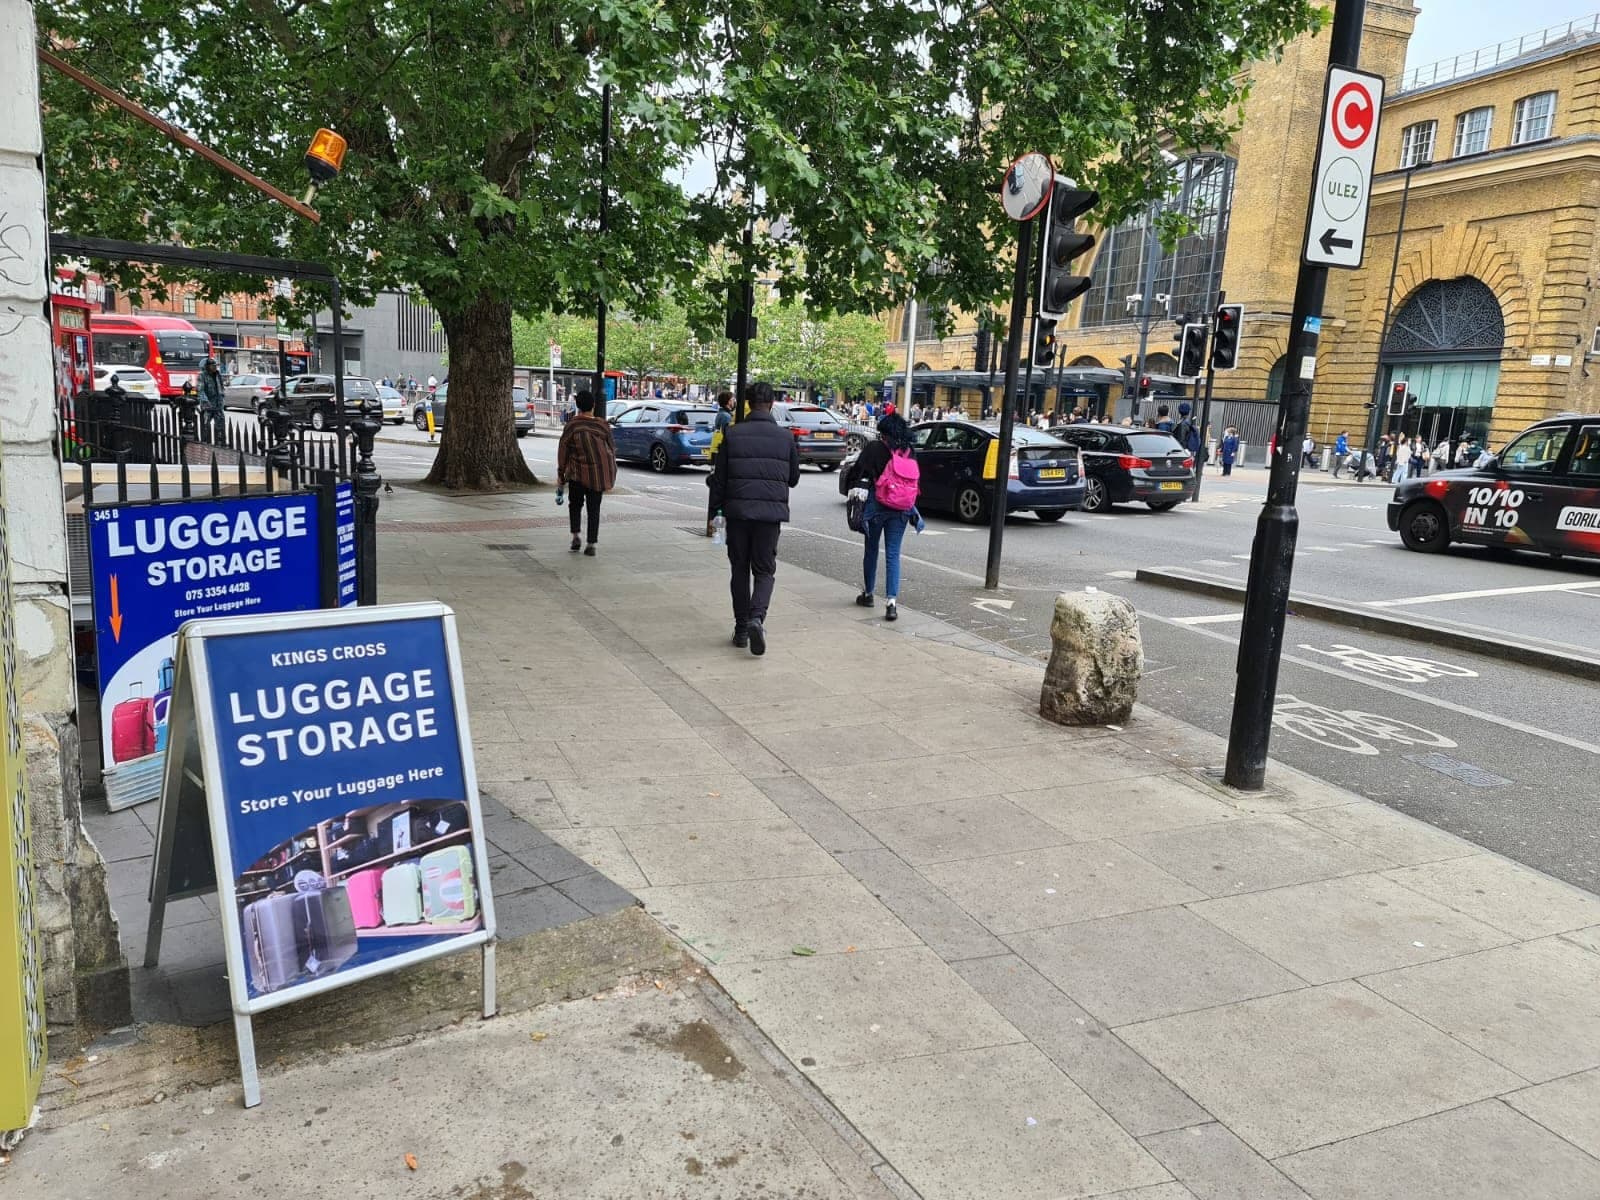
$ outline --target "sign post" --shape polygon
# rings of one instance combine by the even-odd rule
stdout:
[[[413,604],[187,622],[179,633],[172,742],[163,778],[145,963],[157,963],[168,899],[217,892],[246,1107],[260,1103],[251,1017],[259,1012],[447,954],[482,948],[482,1014],[494,1015],[494,914],[454,615],[442,603]]]
[[[1288,367],[1277,416],[1267,499],[1259,516],[1253,544],[1236,667],[1236,679],[1224,781],[1243,791],[1263,788],[1298,526],[1295,504],[1303,440],[1306,433],[1329,266],[1353,269],[1360,265],[1382,93],[1381,79],[1356,72],[1365,0],[1336,0],[1330,40],[1330,67],[1302,256],[1292,308]]]
[[[549,346],[548,394],[547,399],[553,416],[559,417],[556,405],[554,370],[562,366],[562,346],[552,341]]]

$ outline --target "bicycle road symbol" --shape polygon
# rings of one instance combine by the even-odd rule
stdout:
[[[1334,659],[1349,670],[1395,682],[1419,683],[1440,678],[1479,678],[1477,672],[1467,668],[1424,658],[1407,655],[1383,654],[1344,644],[1335,644],[1329,649],[1325,650],[1306,644],[1300,644],[1299,649]]]
[[[1380,755],[1380,748],[1373,742],[1391,742],[1401,746],[1425,746],[1446,749],[1456,748],[1457,743],[1442,735],[1396,719],[1357,710],[1336,710],[1301,700],[1291,694],[1278,694],[1273,719],[1273,726],[1330,748],[1365,756]]]

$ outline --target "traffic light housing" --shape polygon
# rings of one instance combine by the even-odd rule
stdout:
[[[1188,323],[1183,326],[1180,335],[1177,357],[1179,365],[1178,375],[1185,378],[1195,378],[1201,375],[1205,368],[1206,328],[1203,323]]]
[[[1046,368],[1054,364],[1057,348],[1057,320],[1042,316],[1038,320],[1032,355],[1032,365],[1039,368]]]
[[[1077,188],[1065,180],[1056,180],[1046,214],[1037,311],[1042,319],[1049,318],[1053,322],[1064,316],[1071,301],[1090,288],[1092,281],[1089,277],[1072,274],[1073,262],[1094,247],[1096,240],[1093,235],[1077,232],[1074,227],[1077,218],[1095,206],[1099,200],[1098,191]]]
[[[1239,340],[1242,330],[1243,305],[1225,304],[1220,306],[1215,313],[1210,364],[1213,370],[1231,370],[1236,368]]]
[[[981,372],[987,371],[991,352],[992,334],[986,323],[978,329],[975,342],[974,365],[974,370]]]
[[[1409,384],[1407,380],[1393,382],[1391,387],[1387,415],[1392,416],[1402,416],[1405,412],[1409,396]]]
[[[757,320],[753,312],[745,312],[743,301],[745,286],[740,280],[734,280],[729,283],[727,316],[725,326],[725,336],[729,341],[754,340],[757,335]]]

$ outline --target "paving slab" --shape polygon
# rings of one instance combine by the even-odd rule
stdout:
[[[789,876],[818,875],[842,872],[843,868],[790,820],[781,816],[771,820],[726,822],[696,821],[680,823],[623,826],[618,832],[621,840],[652,886],[735,880],[766,880]]]
[[[1318,1200],[1590,1200],[1600,1194],[1600,1162],[1498,1101],[1485,1101],[1284,1158],[1278,1165]]]
[[[1141,1144],[1184,1184],[1197,1200],[1306,1200],[1305,1193],[1222,1124],[1211,1122],[1141,1138]]]
[[[924,946],[727,965],[716,972],[719,980],[791,1059],[805,1069],[845,1066],[948,1051],[1022,1042],[1023,1037],[954,971]]]
[[[1112,841],[1090,842],[934,864],[921,868],[924,875],[994,933],[1002,935],[1201,899],[1203,894]]]
[[[1064,728],[1056,741],[971,752],[970,757],[977,763],[989,767],[1004,784],[999,791],[1018,791],[1070,784],[1104,782],[1160,773],[1169,769],[1169,765],[1154,757],[1137,752],[1096,730],[1088,734]]]
[[[1600,1160],[1600,1070],[1588,1070],[1509,1094],[1503,1098],[1511,1106]]]
[[[1309,982],[1326,983],[1408,965],[1467,954],[1510,942],[1510,936],[1403,887],[1380,874],[1361,874],[1214,900],[1192,906],[1195,913]]]
[[[692,776],[733,770],[732,765],[697,735],[676,738],[622,737],[602,739],[565,739],[556,743],[571,766],[567,776],[590,781],[645,777]]]
[[[574,826],[619,826],[692,820],[727,821],[770,819],[780,814],[759,788],[739,774],[725,773],[656,778],[649,775],[603,781],[552,780],[549,790]]]
[[[847,813],[855,814],[901,805],[961,799],[977,795],[991,795],[1006,789],[996,772],[964,755],[922,755],[915,758],[852,768],[809,772],[809,777],[814,786]]]
[[[756,888],[745,882],[692,884],[641,889],[638,894],[648,911],[699,953],[714,963],[790,957],[795,946],[807,946],[821,953],[844,953],[852,944],[859,950],[914,945],[920,940],[856,880],[843,874],[787,878]]]
[[[836,854],[837,860],[941,958],[952,961],[1007,953],[1005,945],[928,880],[891,851],[882,848]]]
[[[1385,872],[1391,879],[1485,923],[1525,940],[1583,928],[1600,922],[1600,897],[1494,855],[1482,853],[1468,857],[1429,863]]]
[[[1510,1072],[1356,983],[1345,981],[1119,1028],[1119,1036],[1262,1155],[1271,1158],[1381,1128],[1512,1090],[1520,1081]]]
[[[1009,1200],[1066,1200],[1168,1181],[1170,1175],[1037,1049],[1027,1045],[1007,1045],[812,1072],[813,1076],[868,1139],[880,1149],[924,1200],[992,1200],[1001,1193]]]
[[[1386,861],[1286,815],[1263,815],[1240,820],[1120,839],[1130,850],[1212,897],[1276,888],[1327,877],[1379,869],[1389,865]]]
[[[874,810],[860,814],[859,823],[909,863],[923,864],[1058,845],[1072,840],[1066,834],[997,795]]]
[[[1128,778],[1108,783],[1081,784],[1008,793],[1006,799],[1076,840],[1116,838],[1237,819],[1240,813],[1176,773]]]
[[[1117,1026],[1302,987],[1303,980],[1183,907],[1168,907],[1010,935],[1005,939],[1017,954],[1080,1005],[1107,1025]]]
[[[1362,801],[1302,811],[1298,815],[1302,821],[1400,865],[1411,865],[1479,854],[1480,848],[1455,835],[1380,804]]]
[[[1369,988],[1536,1084],[1600,1065],[1600,955],[1554,937],[1487,950],[1475,954],[1364,977],[1362,981]]]

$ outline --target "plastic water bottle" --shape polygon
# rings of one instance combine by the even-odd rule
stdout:
[[[726,544],[726,520],[719,509],[712,522],[712,545],[721,546]]]
[[[564,485],[559,484],[555,496],[555,501],[558,506],[563,506],[565,501],[564,490]]]

